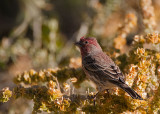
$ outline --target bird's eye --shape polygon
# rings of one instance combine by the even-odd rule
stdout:
[[[86,44],[88,44],[88,41],[83,42]]]

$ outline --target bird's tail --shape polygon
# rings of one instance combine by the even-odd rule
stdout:
[[[118,86],[128,93],[133,99],[137,99],[142,100],[144,99],[139,95],[132,89],[126,84],[122,83],[124,84],[118,84]]]

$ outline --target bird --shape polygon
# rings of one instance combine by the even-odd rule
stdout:
[[[79,41],[74,44],[80,49],[82,60],[82,68],[85,73],[87,78],[94,82],[98,91],[98,93],[102,92],[105,90],[112,89],[110,88],[118,87],[122,89],[126,92],[134,99],[144,100],[143,99],[143,98],[131,88],[125,83],[125,77],[118,66],[114,63],[112,59],[104,52],[103,51],[101,47],[97,41],[96,38],[92,37],[81,37]]]

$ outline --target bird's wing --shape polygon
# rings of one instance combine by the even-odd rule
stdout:
[[[109,62],[108,64],[106,59],[106,62],[104,58],[95,59],[97,58],[93,58],[90,56],[88,56],[84,58],[83,61],[83,67],[89,72],[93,74],[95,74],[101,79],[105,79],[101,77],[107,77],[105,78],[111,81],[113,80],[114,81],[119,81],[123,83],[125,82],[124,80],[124,76],[117,65],[115,65],[113,61],[109,58]],[[102,60],[104,61],[99,61]]]

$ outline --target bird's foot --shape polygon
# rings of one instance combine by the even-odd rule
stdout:
[[[88,93],[87,98],[90,100],[95,98],[95,95],[92,93],[90,94],[89,95]]]
[[[99,92],[95,93],[97,94],[92,94],[94,93],[87,95],[87,97],[89,100],[93,100],[93,103],[95,106],[97,97],[99,94]]]

